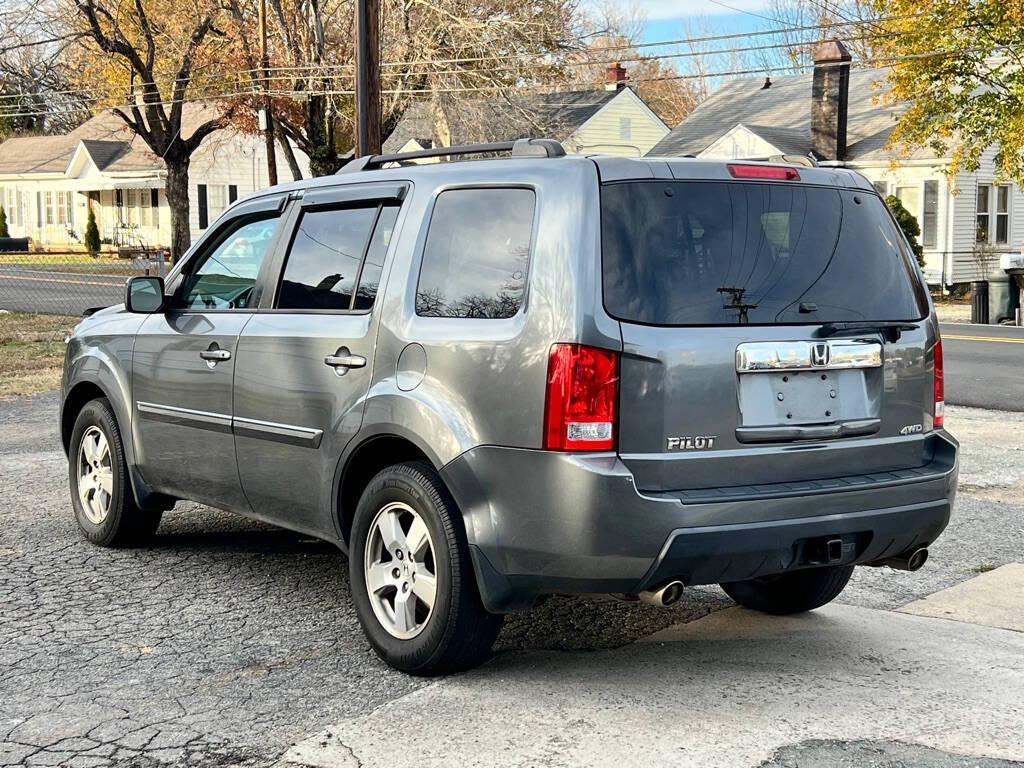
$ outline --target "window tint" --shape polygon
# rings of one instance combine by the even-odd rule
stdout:
[[[514,316],[522,304],[528,265],[536,196],[532,190],[516,188],[502,189],[460,189],[443,192],[437,199],[430,223],[416,295],[416,313],[422,316],[474,318],[506,318]]]
[[[186,277],[178,307],[189,309],[245,309],[251,307],[252,290],[267,252],[278,221],[277,217],[248,222],[234,230],[209,254],[200,258],[198,266]]]
[[[640,182],[607,185],[602,188],[602,233],[605,306],[612,315],[626,320],[659,325],[701,325],[811,323],[862,320],[917,320],[927,312],[927,305],[904,243],[880,199],[856,191],[780,184],[697,182]]]
[[[310,211],[303,213],[296,230],[282,277],[277,307],[285,309],[349,310],[352,306],[352,300],[371,229],[378,212],[378,206]]]
[[[384,259],[392,237],[400,206],[387,206],[382,208],[363,264],[353,308],[359,310],[364,310],[372,308],[380,281]]]

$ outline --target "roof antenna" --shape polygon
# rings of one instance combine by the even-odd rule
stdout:
[[[770,88],[772,84],[769,76],[766,76],[765,81],[761,89],[761,90],[765,90]]]

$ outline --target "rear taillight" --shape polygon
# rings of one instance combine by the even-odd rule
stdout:
[[[735,178],[765,179],[776,180],[799,180],[800,176],[796,169],[790,167],[748,164],[728,164],[727,167],[731,175]]]
[[[618,353],[603,349],[575,344],[554,344],[549,353],[544,421],[544,448],[548,450],[569,451],[606,451],[614,448],[616,390],[618,373]]]
[[[934,389],[933,428],[942,428],[944,419],[944,379],[942,345],[941,340],[936,342],[934,349]]]

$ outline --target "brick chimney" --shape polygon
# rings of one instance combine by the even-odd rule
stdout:
[[[610,91],[616,91],[626,86],[627,78],[626,71],[619,62],[615,62],[606,66],[605,77],[605,90]]]
[[[810,135],[812,152],[821,160],[846,160],[848,99],[851,54],[840,40],[834,38],[820,42],[814,52]]]

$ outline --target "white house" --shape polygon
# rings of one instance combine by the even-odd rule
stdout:
[[[116,246],[166,246],[170,244],[170,214],[164,190],[166,173],[164,164],[113,111],[103,111],[66,135],[15,137],[0,143],[0,205],[4,208],[11,237],[30,237],[34,243],[51,249],[77,246],[83,242],[89,207],[94,211],[102,240]],[[224,128],[208,136],[193,155],[190,165],[190,227],[194,240],[230,202],[269,185],[263,138]],[[186,135],[214,115],[213,108],[200,104],[185,104],[181,132]],[[278,147],[279,181],[291,181],[286,161]],[[303,175],[308,175],[308,160],[296,148],[295,157]]]
[[[642,156],[669,133],[668,127],[627,84],[626,70],[617,64],[607,67],[605,88],[535,94],[509,101],[466,100],[457,102],[442,115],[436,114],[429,102],[416,102],[410,106],[383,145],[383,152],[391,153],[478,142],[496,142],[528,137],[557,138],[569,152],[622,155],[636,157]]]
[[[952,284],[979,278],[974,252],[980,244],[994,252],[1019,252],[1024,242],[1024,195],[1018,186],[996,180],[993,149],[986,153],[977,173],[960,172],[953,180],[945,174],[951,158],[935,156],[930,150],[920,150],[902,159],[886,146],[890,134],[907,105],[884,103],[889,68],[851,69],[849,52],[837,39],[821,44],[815,53],[815,72],[772,79],[739,79],[726,82],[648,153],[654,156],[688,156],[729,159],[766,159],[782,155],[811,156],[822,165],[854,168],[868,178],[882,194],[895,194],[918,220],[926,261],[925,274],[930,283]]]

